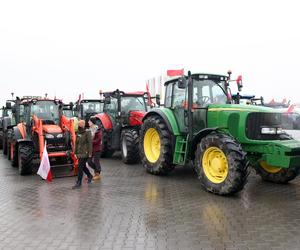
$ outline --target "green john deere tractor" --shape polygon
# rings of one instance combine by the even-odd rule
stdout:
[[[208,191],[221,195],[232,194],[242,190],[247,181],[247,177],[249,173],[249,165],[254,167],[263,180],[279,183],[286,183],[292,180],[298,175],[300,164],[300,143],[284,133],[281,127],[284,114],[271,108],[249,105],[233,104],[229,85],[231,72],[227,72],[229,76],[209,74],[192,74],[189,71],[189,75],[170,80],[165,83],[165,107],[154,109],[147,113],[143,119],[143,123],[140,134],[140,148],[142,164],[151,174],[166,174],[173,170],[176,165],[185,165],[192,162],[201,184]],[[240,91],[242,85],[240,80],[236,80]]]

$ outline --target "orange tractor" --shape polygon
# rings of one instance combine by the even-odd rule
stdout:
[[[39,164],[40,160],[42,159],[44,146],[46,145],[51,167],[58,167],[69,168],[69,171],[74,174],[77,167],[77,159],[74,153],[75,147],[75,142],[76,138],[72,119],[67,119],[62,113],[62,102],[58,100],[53,100],[45,98],[30,99],[28,98],[15,107],[13,112],[17,113],[20,112],[20,107],[22,107],[22,115],[19,123],[13,127],[13,131],[11,139],[9,140],[10,158],[12,165],[19,168],[19,173],[22,175],[31,174],[35,163]]]

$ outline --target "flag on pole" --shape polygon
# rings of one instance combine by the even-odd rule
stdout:
[[[46,146],[46,141],[45,143],[43,153],[42,159],[37,173],[39,175],[45,180],[48,180],[46,181],[50,182],[52,181],[52,177],[50,165],[49,159]]]
[[[174,76],[182,76],[184,73],[184,69],[179,69],[181,70],[167,70],[167,76],[173,77]]]

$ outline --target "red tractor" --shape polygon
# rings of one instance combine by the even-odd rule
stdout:
[[[24,109],[21,113],[22,115],[20,120],[21,122],[14,126],[11,140],[9,141],[10,157],[13,166],[19,167],[19,173],[22,175],[31,174],[32,172],[33,163],[38,163],[42,159],[43,151],[45,143],[48,152],[51,168],[59,166],[62,167],[70,167],[70,172],[75,172],[77,165],[77,159],[74,153],[75,139],[75,133],[72,119],[67,119],[62,113],[62,103],[58,100],[52,100],[44,98],[32,99],[27,98],[23,102],[12,111],[16,113],[20,112],[20,107]]]
[[[103,112],[99,114],[95,115],[99,120],[99,124],[103,127],[103,134],[102,157],[110,157],[116,150],[121,150],[123,163],[130,164],[136,163],[140,160],[139,153],[139,133],[143,118],[147,111],[149,97],[146,92],[136,92],[126,93],[117,89],[112,92],[103,92],[104,100]]]

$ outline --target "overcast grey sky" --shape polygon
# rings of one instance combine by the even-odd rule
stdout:
[[[46,93],[62,98],[66,101],[76,100],[80,92],[84,92],[86,98],[98,97],[99,89],[110,90],[117,88],[125,90],[145,90],[145,80],[163,73],[168,69],[184,68],[193,72],[205,72],[225,74],[229,68],[235,76],[243,74],[244,93],[264,95],[267,99],[273,97],[280,99],[285,97],[294,101],[300,102],[299,80],[298,75],[300,63],[299,3],[295,1],[263,1],[259,0],[245,1],[240,0],[212,1],[140,0],[112,1],[67,1],[61,0],[41,1],[14,1],[0,0],[0,104],[2,106],[12,91],[17,95],[40,95]]]

